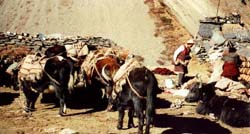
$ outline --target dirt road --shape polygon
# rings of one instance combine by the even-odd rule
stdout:
[[[23,112],[24,97],[21,91],[14,91],[8,88],[0,87],[0,134],[66,134],[66,131],[70,130],[82,134],[137,134],[137,128],[127,129],[127,116],[125,116],[124,129],[118,131],[116,127],[118,116],[118,112],[106,112],[104,103],[97,98],[101,98],[97,94],[93,94],[92,90],[81,90],[72,95],[70,99],[72,101],[68,105],[67,115],[64,117],[58,117],[58,107],[54,105],[55,101],[53,96],[40,96],[36,104],[37,110],[31,114],[27,114]],[[175,96],[166,92],[158,94],[157,99],[156,108],[155,126],[150,129],[152,134],[178,134],[183,133],[202,134],[200,133],[209,134],[245,134],[250,133],[250,128],[234,128],[224,124],[220,121],[216,121],[207,116],[199,115],[195,113],[196,103],[185,103],[179,108],[170,108],[171,103],[174,103],[178,101],[182,101],[184,98],[180,96]],[[190,65],[193,70],[190,70],[190,75],[195,74],[198,72],[204,76],[208,76],[208,66],[200,63],[196,61],[192,61]],[[167,78],[176,78],[176,75],[163,76],[161,75],[156,75],[160,86],[162,87],[163,81]],[[137,120],[135,117],[135,124],[137,127]]]
[[[127,115],[124,119],[124,129],[120,130],[116,129],[118,114],[117,112],[107,112],[103,109],[95,110],[88,104],[92,103],[85,99],[81,102],[75,103],[72,105],[68,105],[67,116],[63,117],[57,116],[58,108],[52,103],[45,102],[41,103],[40,97],[36,104],[37,110],[31,114],[25,114],[22,109],[23,100],[23,96],[19,96],[19,92],[15,92],[9,89],[0,88],[0,95],[1,99],[0,106],[0,134],[69,134],[65,132],[70,130],[72,134],[77,132],[80,134],[137,134],[137,127],[129,129],[127,127]],[[182,100],[182,97],[174,96],[172,94],[162,93],[158,97],[157,115],[155,119],[155,126],[150,129],[152,134],[175,134],[186,133],[199,134],[203,133],[208,134],[214,134],[218,133],[223,134],[245,134],[250,133],[250,128],[233,128],[219,121],[215,121],[208,116],[202,116],[195,113],[195,108],[196,104],[185,103],[180,109],[170,108],[170,104],[178,100]],[[138,125],[136,117],[134,120],[136,126]],[[80,103],[82,107],[76,107],[75,105],[79,105]]]

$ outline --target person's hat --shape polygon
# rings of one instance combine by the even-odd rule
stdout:
[[[187,42],[187,44],[194,44],[194,40],[193,39],[189,39]]]

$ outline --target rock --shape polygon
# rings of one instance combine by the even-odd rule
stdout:
[[[80,133],[76,131],[69,128],[64,128],[63,130],[58,133],[61,134],[78,134]]]

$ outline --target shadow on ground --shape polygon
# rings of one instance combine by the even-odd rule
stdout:
[[[100,111],[106,109],[107,105],[107,100],[104,96],[104,98],[102,98],[102,93],[100,89],[92,88],[76,88],[78,89],[74,89],[74,91],[70,94],[67,95],[66,100],[67,107],[71,109],[78,109],[91,108],[95,109],[92,111]],[[56,99],[55,93],[43,93],[42,96],[41,103],[48,104],[55,104],[55,107],[59,107],[59,103],[57,97]]]
[[[19,93],[13,93],[5,92],[1,92],[0,95],[0,106],[7,105],[11,104],[14,100],[15,98],[19,97]]]
[[[162,132],[162,134],[179,134],[183,133],[192,134],[218,134],[229,134],[232,132],[227,129],[219,125],[221,124],[214,122],[207,119],[198,118],[184,117],[180,117],[172,116],[164,114],[157,114],[155,120],[155,127],[166,128],[171,128]]]
[[[158,98],[157,98],[156,102],[155,106],[156,104],[156,109],[163,108],[169,108],[171,104],[171,102],[164,99]]]

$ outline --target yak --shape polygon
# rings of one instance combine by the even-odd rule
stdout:
[[[48,50],[45,51],[45,55],[47,58],[55,56],[61,56],[65,58],[67,57],[67,52],[65,46],[60,45],[56,44],[57,45],[54,45],[46,49]]]
[[[235,127],[250,127],[250,103],[248,102],[242,101],[224,96],[217,96],[215,90],[216,90],[215,86],[216,82],[214,82],[206,84],[202,84],[199,82],[195,83],[194,83],[190,90],[189,94],[186,96],[185,101],[190,102],[197,102],[198,100],[198,104],[196,108],[196,112],[203,115],[212,113],[214,114],[216,118],[229,125]]]
[[[17,62],[13,59],[15,58],[11,58],[9,57],[3,56],[2,60],[1,58],[0,61],[0,86],[4,86],[13,88],[14,90],[18,90],[17,71],[19,70],[16,69],[18,65],[18,60]]]
[[[153,124],[153,118],[155,114],[155,103],[156,99],[157,91],[159,91],[158,83],[156,78],[152,71],[143,66],[140,67],[132,67],[131,71],[129,71],[128,75],[121,81],[125,81],[126,82],[121,85],[121,91],[117,91],[114,87],[112,92],[113,93],[109,95],[109,110],[114,109],[118,110],[119,114],[118,124],[117,125],[117,129],[122,129],[123,125],[123,121],[125,110],[129,109],[128,110],[128,128],[135,127],[133,120],[134,113],[136,115],[137,115],[139,123],[138,129],[138,133],[143,134],[144,117],[146,117],[146,128],[145,133],[148,134],[150,131],[150,124]],[[114,85],[116,85],[115,81],[114,80]],[[144,116],[144,112],[145,110],[145,114]]]
[[[81,66],[81,69],[80,74],[85,78],[86,82],[86,87],[92,88],[105,89],[101,91],[103,92],[103,98],[106,94],[107,90],[110,90],[108,89],[112,88],[112,78],[120,67],[121,65],[121,60],[120,56],[115,53],[114,53],[112,48],[103,48],[95,51],[91,51],[87,56],[83,62]]]
[[[46,59],[40,59],[40,61],[45,60],[45,62],[44,67],[41,67],[40,73],[35,75],[34,74],[35,71],[32,71],[32,68],[24,68],[28,66],[27,65],[27,63],[25,66],[25,59],[20,68],[20,70],[18,73],[18,79],[20,84],[20,88],[21,88],[25,96],[26,100],[26,106],[25,111],[27,112],[34,111],[35,109],[35,103],[40,93],[41,93],[51,85],[54,87],[56,95],[59,100],[60,107],[59,111],[59,115],[63,116],[66,112],[66,94],[70,91],[68,90],[73,88],[73,63],[70,59],[66,59],[60,56],[56,56]],[[35,62],[31,64],[33,68],[39,70],[39,68],[34,68],[37,66],[42,66],[44,65],[39,62]],[[31,55],[28,55],[24,58],[26,58]],[[25,72],[29,72],[26,75]]]

